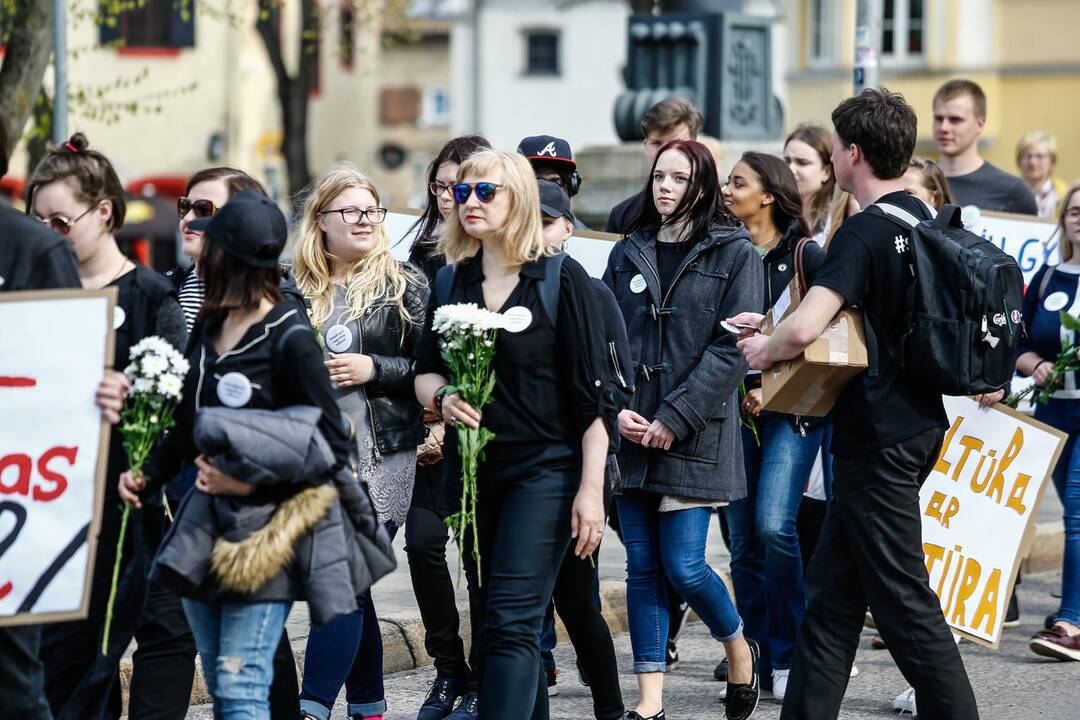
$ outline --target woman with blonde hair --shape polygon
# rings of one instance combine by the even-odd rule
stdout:
[[[1068,187],[1064,180],[1054,175],[1057,158],[1057,138],[1044,131],[1037,130],[1026,133],[1019,141],[1016,148],[1016,162],[1021,175],[1034,195],[1039,217],[1054,218]]]
[[[419,408],[412,397],[413,369],[411,356],[424,324],[428,285],[422,276],[392,257],[378,192],[371,180],[351,166],[340,166],[316,180],[306,200],[296,229],[294,277],[309,304],[312,324],[322,338],[326,364],[342,413],[352,425],[359,474],[368,487],[379,519],[393,536],[403,523],[410,504],[415,468],[415,449],[423,434]],[[310,719],[327,720],[342,684],[346,684],[349,715],[354,718],[381,718],[386,709],[382,678],[382,643],[378,620],[369,594],[365,594],[360,611],[311,630],[301,694],[301,712]]]
[[[431,307],[454,303],[474,303],[514,319],[498,332],[492,364],[496,380],[492,403],[483,409],[482,424],[495,435],[479,465],[477,523],[481,578],[467,546],[461,550],[470,579],[472,611],[482,617],[478,667],[479,698],[468,694],[454,716],[512,720],[547,717],[547,689],[539,654],[539,635],[560,566],[573,537],[575,555],[582,559],[597,548],[604,529],[603,485],[609,426],[615,424],[613,402],[605,391],[606,365],[601,314],[590,279],[578,262],[547,248],[542,235],[537,183],[529,162],[519,154],[481,150],[462,162],[452,189],[457,208],[445,220],[440,246],[451,266],[440,270]],[[482,415],[450,390],[450,372],[442,359],[429,318],[417,356],[416,398],[450,423],[443,452],[452,486],[461,474],[454,423],[477,428]]]

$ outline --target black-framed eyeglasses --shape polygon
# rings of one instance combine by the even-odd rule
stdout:
[[[470,185],[466,183],[458,183],[453,186],[453,194],[455,202],[460,205],[464,204],[475,190],[478,200],[483,203],[490,203],[493,199],[497,190],[504,185],[487,182],[481,182],[474,185]]]
[[[345,208],[333,209],[320,211],[320,215],[331,213],[339,213],[344,224],[353,225],[359,224],[365,217],[370,224],[379,224],[383,222],[388,212],[386,208],[375,207],[362,210],[354,207],[349,207]]]
[[[192,212],[196,218],[202,219],[212,217],[218,209],[211,200],[205,199],[192,200],[186,197],[182,197],[177,199],[177,209],[178,217],[182,218],[188,214],[188,212]]]
[[[445,193],[449,194],[452,199],[453,195],[453,184],[444,184],[437,181],[433,181],[428,184],[429,193],[436,197],[440,197]]]
[[[70,232],[73,226],[80,220],[98,207],[100,201],[93,204],[73,220],[61,215],[55,215],[49,218],[37,217],[37,219],[58,234],[62,236],[67,236]]]

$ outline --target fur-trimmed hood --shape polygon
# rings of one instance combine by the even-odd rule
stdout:
[[[334,456],[317,427],[322,411],[313,407],[299,406],[275,410],[206,408],[197,415],[193,436],[197,448],[225,473],[256,486],[256,492],[246,497],[210,496],[194,487],[185,498],[155,560],[153,573],[182,595],[209,602],[226,601],[307,600],[315,625],[356,610],[358,596],[378,579],[396,567],[388,534],[377,522],[367,489],[347,467],[330,476]]]

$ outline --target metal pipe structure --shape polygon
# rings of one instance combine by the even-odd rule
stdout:
[[[882,32],[882,0],[857,0],[857,7],[855,37],[855,57],[853,77],[853,94],[858,94],[867,87],[878,87],[880,83],[880,52]]]
[[[53,0],[54,77],[52,136],[54,143],[59,144],[65,142],[68,138],[67,124],[68,108],[68,92],[67,77],[68,73],[66,23],[66,0]]]

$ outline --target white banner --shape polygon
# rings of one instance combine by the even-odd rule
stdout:
[[[1036,511],[1067,435],[1001,405],[985,410],[966,397],[944,397],[945,407],[950,423],[938,461],[920,492],[924,555],[932,588],[939,596],[946,621],[957,633],[996,648],[1017,572],[1033,536]]]
[[[0,626],[84,618],[88,609],[94,542],[99,531],[109,430],[95,403],[95,392],[113,355],[115,289],[99,291],[57,291],[0,293],[0,578]]]
[[[575,230],[575,234],[567,241],[566,252],[581,264],[591,276],[599,278],[603,275],[613,243],[621,239],[619,235],[582,230]],[[410,248],[416,236],[408,231],[421,216],[421,211],[413,209],[392,209],[387,215],[385,221],[388,229],[392,251],[395,258],[404,261],[408,259]]]
[[[1055,233],[1056,225],[1054,221],[1026,215],[981,211],[972,205],[963,208],[964,222],[970,226],[973,232],[993,242],[1015,258],[1024,276],[1025,285],[1029,283],[1037,271],[1045,264],[1057,264],[1059,260],[1057,250],[1058,240]]]

